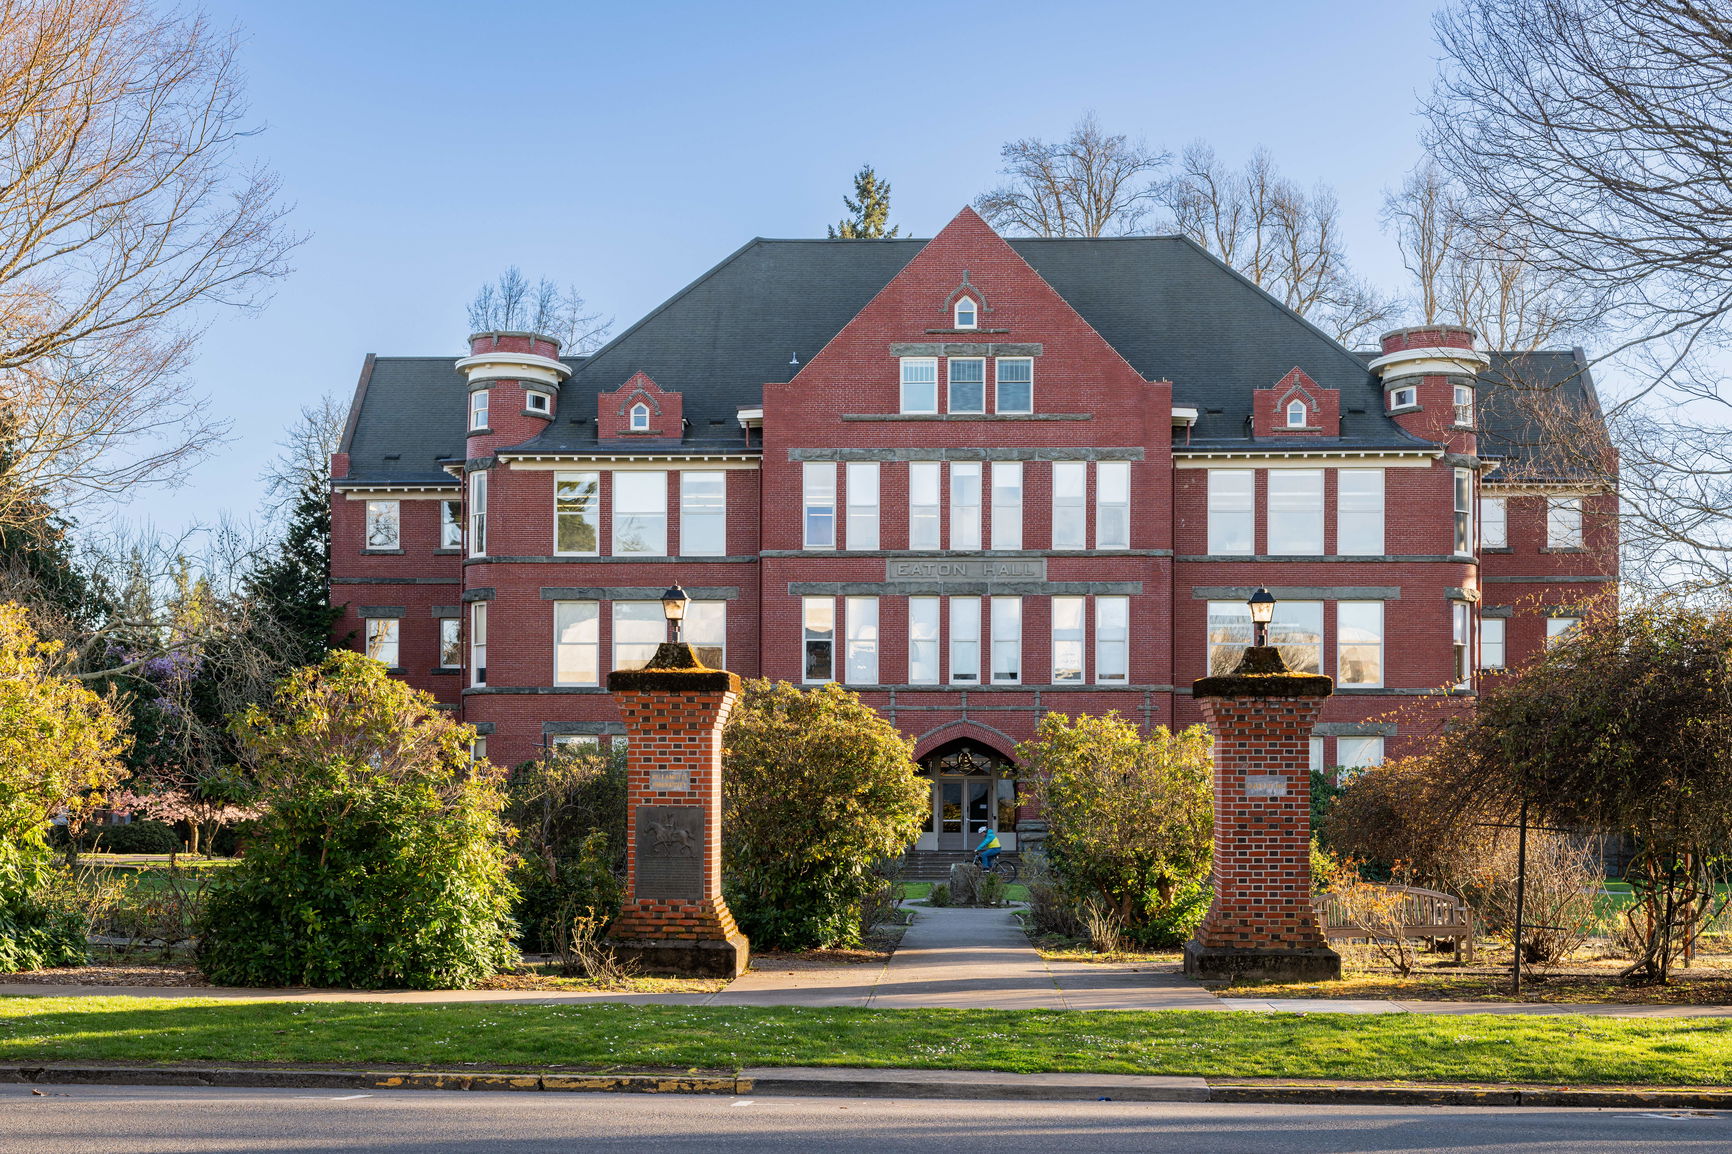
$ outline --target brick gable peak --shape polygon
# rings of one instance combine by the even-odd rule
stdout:
[[[683,398],[680,392],[662,389],[646,372],[638,370],[616,391],[597,393],[598,440],[627,440],[639,438],[682,439],[684,434]]]
[[[1273,384],[1253,392],[1253,435],[1260,438],[1297,437],[1335,438],[1340,436],[1341,405],[1339,390],[1322,386],[1296,365]],[[1304,405],[1302,425],[1290,424],[1289,408],[1296,400]]]

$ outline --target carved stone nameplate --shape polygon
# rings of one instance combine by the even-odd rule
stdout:
[[[635,843],[635,897],[640,898],[682,899],[696,901],[701,899],[706,812],[702,806],[639,806],[636,812]]]
[[[1247,775],[1245,779],[1245,796],[1250,797],[1285,797],[1288,793],[1286,778],[1280,775]]]
[[[943,558],[939,559],[888,559],[886,577],[887,582],[909,581],[1046,581],[1046,559],[992,559]]]
[[[688,769],[680,768],[654,767],[649,770],[649,788],[653,790],[674,791],[687,791],[691,789],[692,774]]]

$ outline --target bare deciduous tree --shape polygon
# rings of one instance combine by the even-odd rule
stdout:
[[[202,304],[257,305],[297,240],[285,232],[275,176],[243,163],[238,142],[247,135],[235,36],[214,31],[202,17],[155,13],[141,0],[0,0],[0,405],[8,413],[12,443],[0,485],[0,525],[50,501],[60,507],[83,494],[113,494],[142,482],[173,479],[222,433],[180,381]]]
[[[1280,175],[1267,151],[1258,150],[1241,171],[1225,167],[1210,146],[1196,141],[1181,152],[1178,173],[1159,187],[1159,197],[1178,233],[1193,240],[1343,343],[1358,340],[1393,321],[1396,305],[1352,274],[1340,240],[1336,196],[1324,185],[1308,193]]]
[[[557,338],[566,354],[585,354],[604,343],[613,320],[587,308],[587,303],[573,284],[562,288],[545,276],[532,285],[517,266],[511,266],[494,282],[482,285],[468,307],[468,320],[472,331],[529,331]]]
[[[1047,142],[1034,137],[1006,143],[1001,149],[1002,172],[1011,181],[978,197],[973,205],[983,218],[1000,231],[1047,237],[1090,237],[1132,233],[1155,204],[1154,176],[1166,166],[1170,158],[1124,136],[1105,133],[1092,113],[1084,116],[1064,141]]]

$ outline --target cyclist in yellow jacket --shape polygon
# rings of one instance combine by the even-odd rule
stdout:
[[[979,858],[982,869],[988,871],[992,869],[996,858],[1002,850],[1002,846],[996,832],[985,827],[981,827],[976,831],[983,836],[976,848],[975,855]]]

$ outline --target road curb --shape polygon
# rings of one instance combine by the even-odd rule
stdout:
[[[341,1070],[183,1066],[157,1067],[34,1064],[0,1066],[0,1083],[210,1087],[221,1088],[518,1092],[574,1092],[1069,1101],[1082,1100],[1285,1105],[1511,1107],[1732,1110],[1732,1089],[1654,1088],[1459,1087],[1438,1085],[1212,1084],[1201,1078],[1115,1075],[1040,1074],[846,1068],[696,1072],[681,1074]]]

